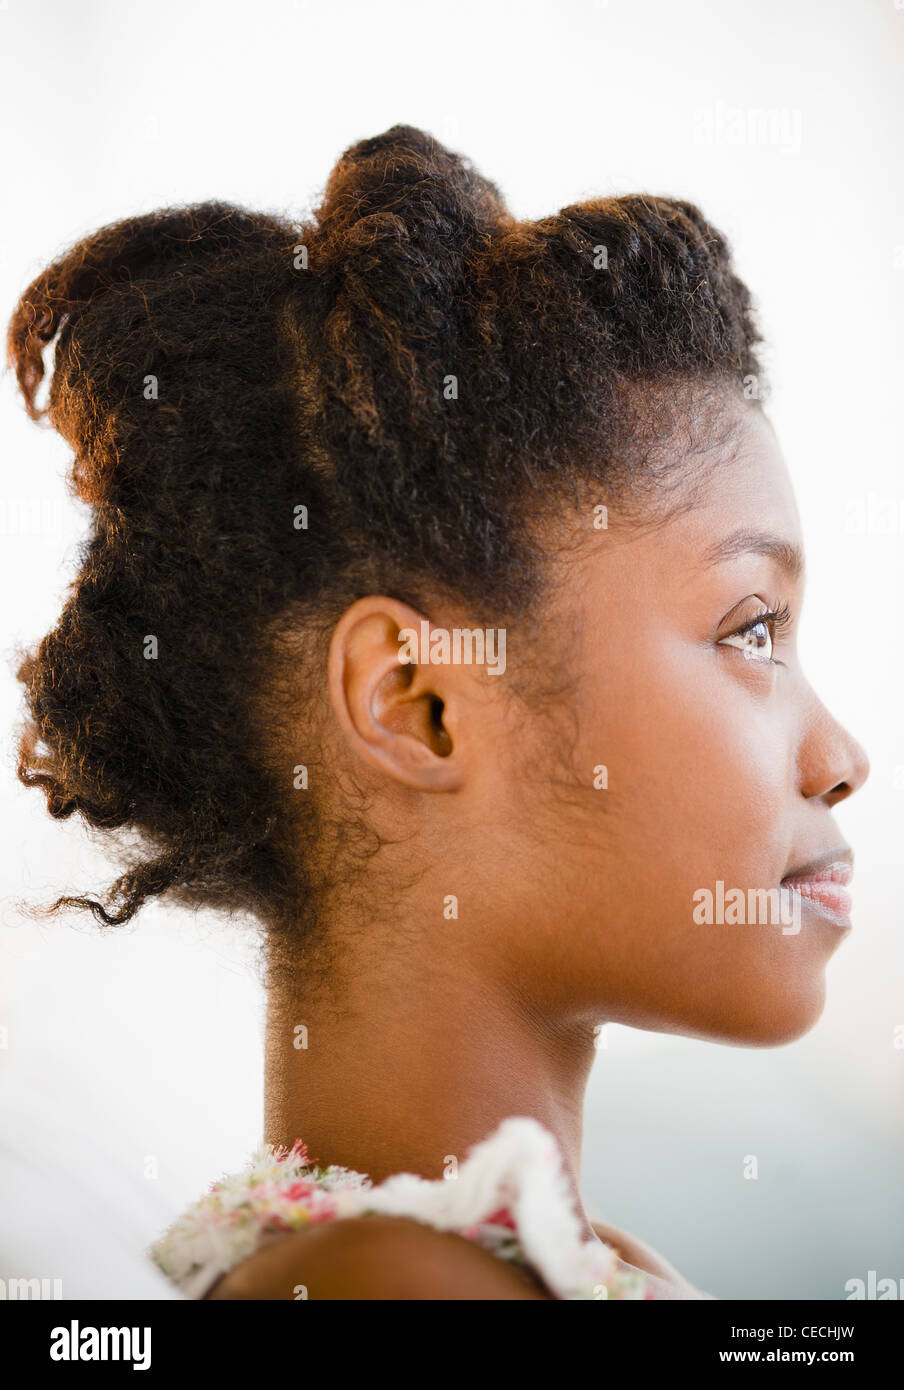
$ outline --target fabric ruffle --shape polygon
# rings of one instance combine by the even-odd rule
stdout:
[[[148,1250],[157,1267],[190,1298],[202,1298],[216,1280],[253,1253],[266,1235],[295,1231],[316,1222],[371,1213],[410,1218],[444,1231],[453,1231],[532,1271],[558,1299],[654,1299],[654,1279],[620,1261],[611,1247],[597,1239],[585,1239],[556,1141],[538,1121],[529,1117],[510,1117],[471,1149],[454,1176],[431,1180],[401,1172],[374,1186],[366,1175],[338,1166],[321,1168],[311,1163],[301,1140],[290,1149],[261,1145],[245,1169],[213,1184],[209,1192],[188,1208]]]

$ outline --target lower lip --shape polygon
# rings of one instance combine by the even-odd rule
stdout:
[[[844,885],[832,880],[815,879],[813,880],[783,880],[782,886],[796,893],[802,900],[824,916],[842,925],[850,927],[850,915],[852,907],[851,895]]]

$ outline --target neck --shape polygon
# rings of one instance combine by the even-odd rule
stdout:
[[[341,997],[304,999],[296,989],[271,987],[268,995],[265,1100],[265,1139],[286,1146],[303,1139],[312,1160],[324,1165],[335,1163],[368,1174],[375,1183],[398,1171],[439,1178],[451,1154],[461,1161],[473,1145],[488,1136],[503,1119],[513,1115],[534,1117],[555,1137],[582,1216],[579,1190],[583,1097],[594,1054],[592,1031],[583,1023],[569,1027],[528,1009],[439,947],[422,970],[409,960],[400,973],[398,954],[385,953],[392,967],[345,985]]]

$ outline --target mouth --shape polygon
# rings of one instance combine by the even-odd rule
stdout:
[[[852,900],[848,887],[853,875],[853,855],[848,848],[844,847],[798,868],[784,877],[781,882],[782,886],[792,891],[819,913],[840,925],[850,927]]]

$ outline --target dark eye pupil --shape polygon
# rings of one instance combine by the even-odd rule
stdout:
[[[752,630],[757,639],[758,645],[763,646],[767,644],[770,636],[768,626],[764,621],[759,621]]]

